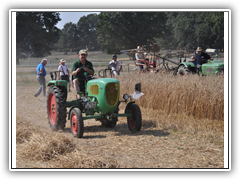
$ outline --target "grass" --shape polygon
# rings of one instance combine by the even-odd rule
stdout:
[[[75,52],[68,52],[68,54],[64,56],[64,52],[52,52],[52,54],[48,56],[44,57],[48,59],[48,65],[51,64],[59,64],[60,59],[65,59],[66,61],[66,63],[71,64],[78,59],[77,53]],[[108,55],[110,54],[103,53],[100,51],[90,51],[87,59],[93,62],[109,62],[112,58],[113,55]],[[33,66],[39,64],[43,58],[38,58],[30,57],[32,58],[20,59],[20,65],[22,65]],[[122,54],[121,55],[117,55],[118,59],[119,60],[123,61],[124,60],[129,60],[129,59],[128,55]]]

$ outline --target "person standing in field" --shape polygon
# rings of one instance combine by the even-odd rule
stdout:
[[[63,59],[61,59],[60,62],[60,64],[58,68],[58,79],[61,80],[66,80],[68,84],[68,92],[71,92],[70,86],[71,88],[69,77],[69,71],[67,65],[64,63],[67,62]]]
[[[43,96],[46,96],[46,79],[45,81],[46,72],[45,67],[47,63],[47,59],[42,59],[41,63],[39,64],[38,65],[36,69],[37,79],[38,83],[39,81],[40,86],[37,92],[34,96],[34,97],[38,97],[41,93],[43,90]]]

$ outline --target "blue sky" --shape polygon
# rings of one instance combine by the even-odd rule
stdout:
[[[88,14],[95,13],[99,14],[99,12],[60,12],[60,17],[62,20],[57,23],[59,24],[55,25],[60,29],[62,29],[65,24],[69,22],[75,23],[75,25],[82,16],[87,16]]]

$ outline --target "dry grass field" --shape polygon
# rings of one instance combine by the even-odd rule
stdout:
[[[142,85],[142,92],[145,94],[136,102],[141,108],[143,122],[141,131],[136,133],[132,133],[128,130],[126,118],[120,118],[115,128],[109,128],[101,127],[100,122],[93,120],[88,120],[84,121],[84,134],[82,139],[73,138],[68,120],[64,131],[52,132],[48,123],[46,108],[46,99],[42,95],[37,98],[33,96],[38,89],[38,85],[35,77],[31,77],[21,76],[28,71],[31,73],[31,69],[22,71],[17,69],[17,80],[16,111],[17,121],[16,129],[17,147],[16,151],[17,157],[17,168],[224,168],[224,80],[223,76],[213,76],[203,77],[199,76],[179,77],[175,77],[170,74],[153,73],[140,75],[136,72],[121,75],[117,78],[120,82],[120,88],[121,98],[124,93],[132,94],[134,90],[134,85],[140,82]],[[75,93],[70,93],[67,100],[72,100],[76,98]],[[124,112],[125,104],[120,104],[120,112]]]

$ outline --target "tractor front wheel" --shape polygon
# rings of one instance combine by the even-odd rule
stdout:
[[[132,117],[127,117],[127,121],[129,130],[132,131],[140,131],[141,129],[142,124],[142,120],[141,111],[138,105],[133,103],[131,103],[126,106],[125,113],[130,113],[131,111]]]
[[[84,126],[82,114],[80,110],[81,109],[75,108],[74,107],[71,111],[70,116],[70,123],[71,131],[74,137],[81,138],[83,137],[84,130]]]

